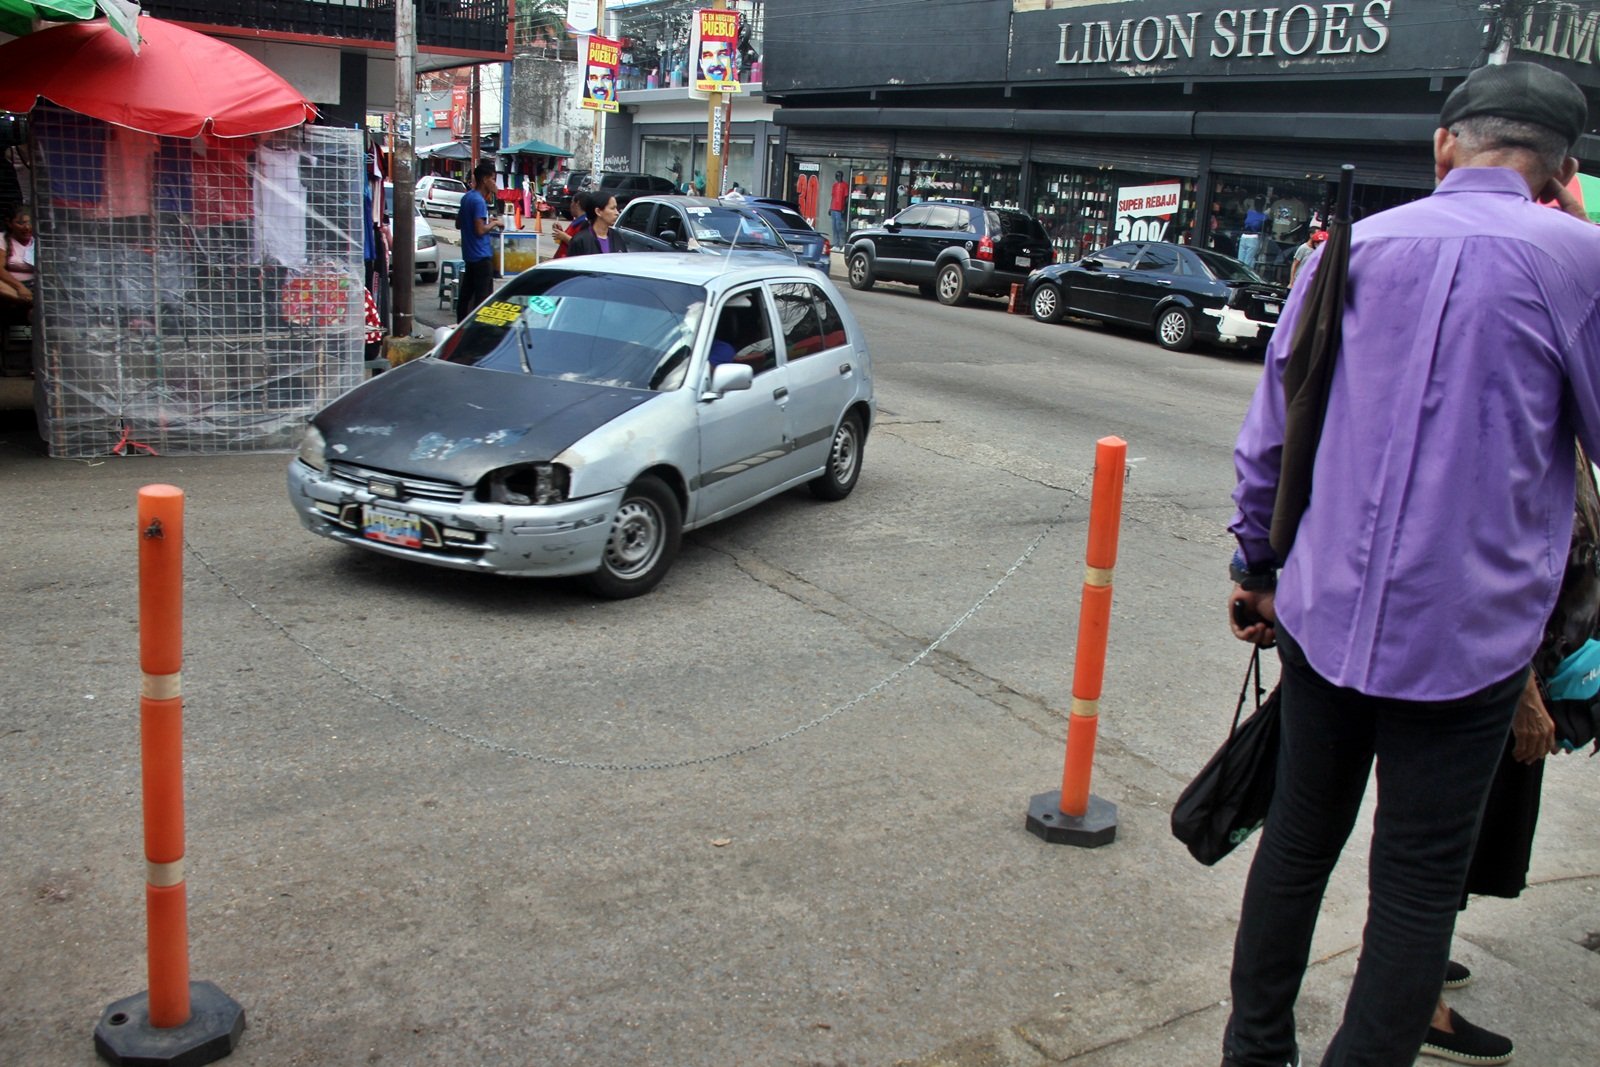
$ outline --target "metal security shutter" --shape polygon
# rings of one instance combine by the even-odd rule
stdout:
[[[935,132],[902,132],[895,138],[895,153],[897,157],[909,159],[933,159],[944,158],[961,162],[1021,165],[1026,145],[1025,139],[1018,137],[988,136],[951,130],[942,130]]]
[[[877,159],[887,159],[890,153],[891,136],[888,132],[844,129],[804,129],[789,127],[786,148],[789,155]]]
[[[1133,144],[1118,142],[1090,142],[1035,138],[1032,149],[1032,161],[1036,164],[1091,167],[1107,166],[1134,171],[1188,175],[1198,175],[1200,168],[1200,150],[1197,146],[1143,142]]]
[[[1296,144],[1218,145],[1213,152],[1211,169],[1217,173],[1235,173],[1292,179],[1336,180],[1342,163],[1355,165],[1357,184],[1364,184],[1431,189],[1435,183],[1431,145],[1378,147],[1363,145],[1323,145],[1301,142]]]

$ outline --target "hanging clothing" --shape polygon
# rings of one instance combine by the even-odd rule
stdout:
[[[315,165],[315,158],[299,148],[282,148],[261,146],[256,151],[254,194],[254,222],[257,251],[263,260],[270,260],[292,269],[299,269],[307,264],[308,195],[301,177],[301,164]]]

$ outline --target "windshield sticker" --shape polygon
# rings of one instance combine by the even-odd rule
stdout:
[[[538,314],[547,317],[555,313],[559,300],[546,296],[539,295],[528,298],[527,303],[528,308]]]
[[[477,310],[473,321],[487,325],[505,327],[518,319],[522,310],[518,305],[502,301],[496,301],[482,306]]]

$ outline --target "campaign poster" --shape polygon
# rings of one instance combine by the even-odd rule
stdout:
[[[597,0],[567,0],[565,20],[565,26],[568,34],[575,37],[596,33],[599,28],[599,16]]]
[[[616,85],[620,58],[620,42],[597,36],[588,38],[586,57],[586,72],[581,103],[583,108],[608,112],[618,112],[618,106]]]
[[[1178,181],[1122,188],[1117,191],[1115,221],[1117,241],[1173,241],[1172,227],[1180,206],[1182,189]]]
[[[723,9],[702,9],[695,12],[690,50],[695,61],[693,89],[698,92],[738,93],[741,89],[738,79],[740,15],[738,11]]]

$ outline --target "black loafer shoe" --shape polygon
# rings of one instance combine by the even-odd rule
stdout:
[[[1447,990],[1457,989],[1467,986],[1472,980],[1472,972],[1465,966],[1451,959],[1447,964],[1443,984],[1443,988]]]
[[[1430,1026],[1427,1037],[1420,1051],[1421,1055],[1451,1060],[1459,1063],[1477,1065],[1498,1065],[1510,1062],[1513,1057],[1513,1044],[1510,1039],[1486,1030],[1467,1021],[1451,1008],[1449,1015],[1454,1032],[1446,1032]]]

